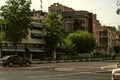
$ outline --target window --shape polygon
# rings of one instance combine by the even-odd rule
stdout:
[[[38,25],[37,24],[33,25],[33,28],[31,29],[39,30],[43,30],[43,26],[42,25]]]
[[[43,35],[35,33],[31,33],[31,38],[42,39],[43,37]]]

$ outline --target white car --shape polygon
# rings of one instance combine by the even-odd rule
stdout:
[[[120,80],[120,68],[116,68],[118,69],[113,69],[112,72],[112,80]]]

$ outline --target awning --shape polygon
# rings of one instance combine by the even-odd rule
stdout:
[[[30,52],[44,52],[44,50],[38,49],[30,49]],[[2,49],[3,52],[15,52],[15,49]],[[17,49],[17,52],[24,52],[26,50],[22,49]]]

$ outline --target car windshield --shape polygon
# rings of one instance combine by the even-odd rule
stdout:
[[[113,73],[120,73],[120,70],[117,70]]]
[[[19,56],[18,55],[19,60],[23,60],[23,57]]]

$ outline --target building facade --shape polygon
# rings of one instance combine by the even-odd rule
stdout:
[[[49,8],[49,13],[54,12],[62,16],[63,18],[63,27],[67,29],[70,32],[72,32],[76,30],[82,30],[87,31],[93,34],[96,39],[96,45],[97,45],[95,49],[95,52],[109,52],[113,51],[113,45],[115,45],[115,39],[114,41],[115,37],[115,27],[111,27],[105,26],[107,27],[102,27],[101,24],[97,18],[97,15],[87,11],[79,10],[81,11],[76,11],[71,8],[64,6],[58,3],[56,3],[52,5]],[[105,40],[105,36],[106,34],[106,38]],[[106,32],[108,33],[105,33]]]
[[[63,13],[61,12],[68,11],[73,11],[75,10],[71,8],[58,3],[55,3],[48,8],[48,13],[58,13],[56,14],[61,15]]]
[[[68,29],[69,32],[72,32],[76,30],[83,30],[87,31],[91,33],[94,31],[92,31],[93,23],[92,22],[93,18],[93,14],[88,12],[89,11],[64,11],[66,12],[62,12],[63,20],[63,27],[67,29]]]
[[[81,10],[79,11],[75,11],[75,10],[71,8],[58,3],[55,3],[49,7],[48,13],[40,11],[37,11],[33,10],[33,16],[31,16],[32,22],[33,25],[31,29],[27,29],[29,30],[29,33],[27,37],[22,40],[22,42],[17,45],[17,50],[18,54],[24,56],[25,48],[28,48],[32,54],[31,57],[33,59],[45,59],[45,55],[46,56],[44,52],[45,46],[45,40],[44,42],[43,37],[46,33],[45,28],[43,24],[44,19],[48,16],[48,14],[52,13],[56,13],[61,16],[63,17],[63,27],[66,29],[70,32],[72,32],[76,30],[83,30],[92,33],[96,39],[97,48],[96,46],[95,52],[99,51],[100,52],[113,52],[113,47],[115,44],[115,33],[116,31],[115,27],[106,26],[102,27],[99,21],[98,19],[97,21],[97,15],[90,12]],[[2,49],[1,47],[2,54],[0,55],[4,56],[9,54],[8,53],[13,55],[15,51],[14,47],[9,42],[2,40]]]
[[[25,54],[25,48],[28,48],[30,52],[30,54],[29,54],[31,59],[43,59],[45,54],[44,53],[45,46],[45,42],[43,38],[44,35],[46,34],[44,25],[43,24],[44,19],[47,17],[48,13],[40,11],[33,11],[33,16],[31,16],[32,21],[31,24],[32,22],[32,27],[29,29],[28,30],[29,32],[27,37],[23,39],[21,43],[17,44],[17,54],[23,56],[28,54]],[[13,45],[10,45],[12,44],[8,42],[3,40],[2,43],[2,55],[0,56],[10,55],[14,55],[15,53],[15,49]]]
[[[99,43],[101,52],[105,52],[114,53],[114,49],[116,36],[116,28],[115,27],[107,26],[103,26],[99,31],[99,37],[100,35],[99,39]]]

